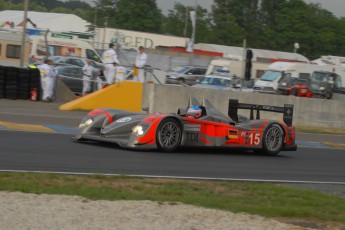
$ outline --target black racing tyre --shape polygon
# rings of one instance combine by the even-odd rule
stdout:
[[[10,99],[14,100],[18,99],[18,94],[17,90],[8,90],[6,91],[5,92],[5,97],[6,99]]]
[[[157,146],[160,151],[168,152],[172,152],[177,149],[180,145],[182,137],[182,131],[181,126],[177,120],[173,118],[167,118],[163,120],[162,120],[157,129],[156,138]]]
[[[18,99],[26,100],[30,99],[30,91],[26,90],[19,90],[18,93]]]
[[[284,145],[284,133],[282,129],[278,124],[274,123],[268,126],[265,131],[264,134],[262,141],[262,145],[263,149],[262,150],[265,154],[273,156],[278,154],[282,149]]]

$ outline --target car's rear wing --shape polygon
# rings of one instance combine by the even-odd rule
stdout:
[[[250,120],[254,120],[254,111],[256,111],[256,119],[260,119],[260,111],[265,111],[272,112],[283,113],[283,119],[284,123],[288,126],[292,126],[293,115],[293,111],[294,105],[290,104],[284,104],[284,107],[272,106],[264,105],[260,105],[244,103],[239,103],[239,101],[235,99],[230,99],[229,102],[228,114],[230,118],[236,122],[238,122],[238,109],[245,109],[250,110]]]

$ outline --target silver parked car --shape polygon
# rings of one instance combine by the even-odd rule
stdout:
[[[183,84],[191,85],[195,84],[196,80],[204,76],[207,70],[207,67],[197,66],[178,66],[171,70],[167,71],[165,80],[165,84],[176,84],[185,85]]]
[[[66,86],[74,93],[77,95],[81,95],[82,94],[83,84],[83,74],[82,67],[71,65],[57,65],[59,66],[55,66],[55,68],[58,72],[58,78],[63,81]],[[92,82],[90,92],[96,91],[97,87],[96,78],[96,74],[98,73],[94,72],[92,77],[89,79],[93,81]]]
[[[233,84],[232,80],[234,80],[230,77],[227,77],[215,75],[207,75],[197,80],[196,84],[193,85],[193,87],[206,88],[212,89],[229,90],[233,87],[232,84]]]

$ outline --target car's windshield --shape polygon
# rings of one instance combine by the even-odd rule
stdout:
[[[260,80],[264,81],[268,81],[272,82],[276,80],[282,76],[282,72],[280,71],[275,71],[270,70],[266,71],[260,79]]]
[[[200,84],[208,85],[219,86],[223,86],[227,87],[230,86],[231,82],[231,81],[232,80],[223,78],[209,77],[205,77],[201,78],[198,82]]]
[[[68,73],[69,71],[69,69],[65,67],[61,67],[63,68],[58,68],[58,72],[61,74],[64,73]]]
[[[190,67],[184,66],[180,66],[173,68],[171,71],[179,73],[183,73],[190,69]]]
[[[91,65],[95,68],[99,68],[99,67],[95,62],[91,61]]]
[[[56,57],[51,57],[50,59],[54,62],[55,62],[63,57],[54,56]]]
[[[325,72],[313,72],[312,76],[311,77],[311,82],[315,83],[328,82],[329,77],[329,73]]]

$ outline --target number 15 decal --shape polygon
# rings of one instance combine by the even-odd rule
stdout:
[[[260,141],[260,133],[250,133],[248,137],[248,141],[250,145],[259,145]]]

